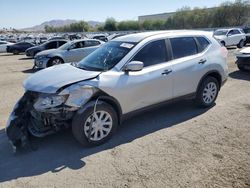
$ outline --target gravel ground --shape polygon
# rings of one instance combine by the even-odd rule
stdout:
[[[235,60],[233,56],[234,49],[230,49],[228,64],[230,71],[229,79],[219,94],[216,105],[209,109],[198,109],[189,101],[180,101],[143,114],[126,121],[119,129],[117,133],[111,141],[99,147],[91,148],[82,148],[75,140],[70,132],[64,132],[41,139],[34,140],[34,144],[38,149],[34,151],[25,150],[14,155],[8,143],[4,130],[8,116],[14,104],[23,93],[22,81],[30,74],[33,60],[26,59],[24,55],[14,55],[0,54],[0,183],[0,187],[17,187],[22,188],[56,187],[60,188],[79,187],[193,187],[199,188],[204,187],[250,187],[250,73],[239,72],[234,64]]]

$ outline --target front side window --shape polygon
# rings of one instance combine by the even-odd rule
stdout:
[[[137,43],[127,42],[111,41],[106,43],[79,62],[78,67],[79,68],[88,70],[93,71],[104,71],[108,70],[112,68],[118,63],[119,63],[121,59],[127,55],[129,51],[131,51],[136,44]]]
[[[96,41],[85,41],[84,44],[85,47],[90,47],[100,45],[100,42]]]
[[[236,34],[240,34],[240,31],[238,30],[233,30],[233,33]]]
[[[170,38],[170,42],[172,47],[173,57],[175,59],[176,59],[180,58],[197,54],[198,52],[196,43],[193,37],[181,37],[177,38]]]
[[[139,51],[132,60],[133,61],[140,61],[144,63],[144,67],[145,67],[161,63],[166,62],[168,59],[166,47],[165,40],[157,40],[159,41],[155,41],[148,44]]]
[[[57,48],[57,42],[55,41],[48,43],[46,46],[47,49],[52,49]]]
[[[84,41],[80,41],[82,42],[77,42],[71,45],[70,49],[78,49],[86,47],[84,45]]]
[[[65,44],[67,42],[65,41],[58,41],[58,45],[59,47]]]
[[[214,35],[217,36],[222,36],[227,34],[228,32],[228,30],[218,30],[214,32]]]

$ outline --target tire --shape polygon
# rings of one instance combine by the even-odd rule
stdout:
[[[218,81],[216,78],[209,76],[203,80],[198,89],[197,94],[195,100],[196,104],[200,107],[206,108],[212,106],[214,103],[218,95],[219,90],[219,88],[220,90]]]
[[[242,39],[237,46],[239,48],[243,48],[244,46],[244,41]]]
[[[92,115],[93,115],[94,105],[95,107],[95,101],[93,101],[85,105],[84,110],[80,110],[78,111],[73,119],[72,126],[72,132],[77,141],[83,145],[84,146],[97,146],[102,144],[110,139],[115,132],[117,128],[118,124],[118,119],[116,111],[114,110],[112,106],[105,102],[101,101],[98,102],[96,106],[96,116],[100,118],[97,122],[99,121],[99,123],[95,124],[96,120]],[[93,134],[89,135],[89,131],[91,122],[92,122],[92,126]],[[101,125],[101,123],[100,119],[109,124],[107,124]],[[102,115],[101,114],[101,113],[107,113]],[[108,119],[105,121],[106,117]],[[102,136],[103,133],[103,138]]]
[[[244,67],[244,66],[237,64],[237,66],[240,71],[244,71],[245,73],[246,69]]]
[[[14,50],[13,53],[14,55],[18,55],[20,52],[18,50]]]
[[[53,58],[49,61],[48,66],[48,67],[56,65],[63,64],[64,62],[61,58],[57,57]]]
[[[226,45],[224,41],[221,41],[221,43],[225,48]]]

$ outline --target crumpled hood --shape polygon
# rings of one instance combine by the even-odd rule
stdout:
[[[58,89],[66,85],[81,81],[82,81],[94,78],[98,76],[101,72],[92,71],[88,71],[77,68],[69,64],[61,64],[63,65],[58,65],[47,68],[36,73],[30,76],[24,81],[23,85],[26,90],[44,93],[56,93]]]

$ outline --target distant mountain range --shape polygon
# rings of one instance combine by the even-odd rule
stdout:
[[[76,20],[67,19],[65,20],[54,20],[43,22],[42,24],[33,26],[34,27],[24,28],[20,30],[27,31],[44,31],[44,28],[46,25],[56,27],[60,27],[72,24],[73,23],[80,22]],[[103,24],[101,23],[103,22],[93,21],[88,21],[89,25],[95,27],[97,25]]]

